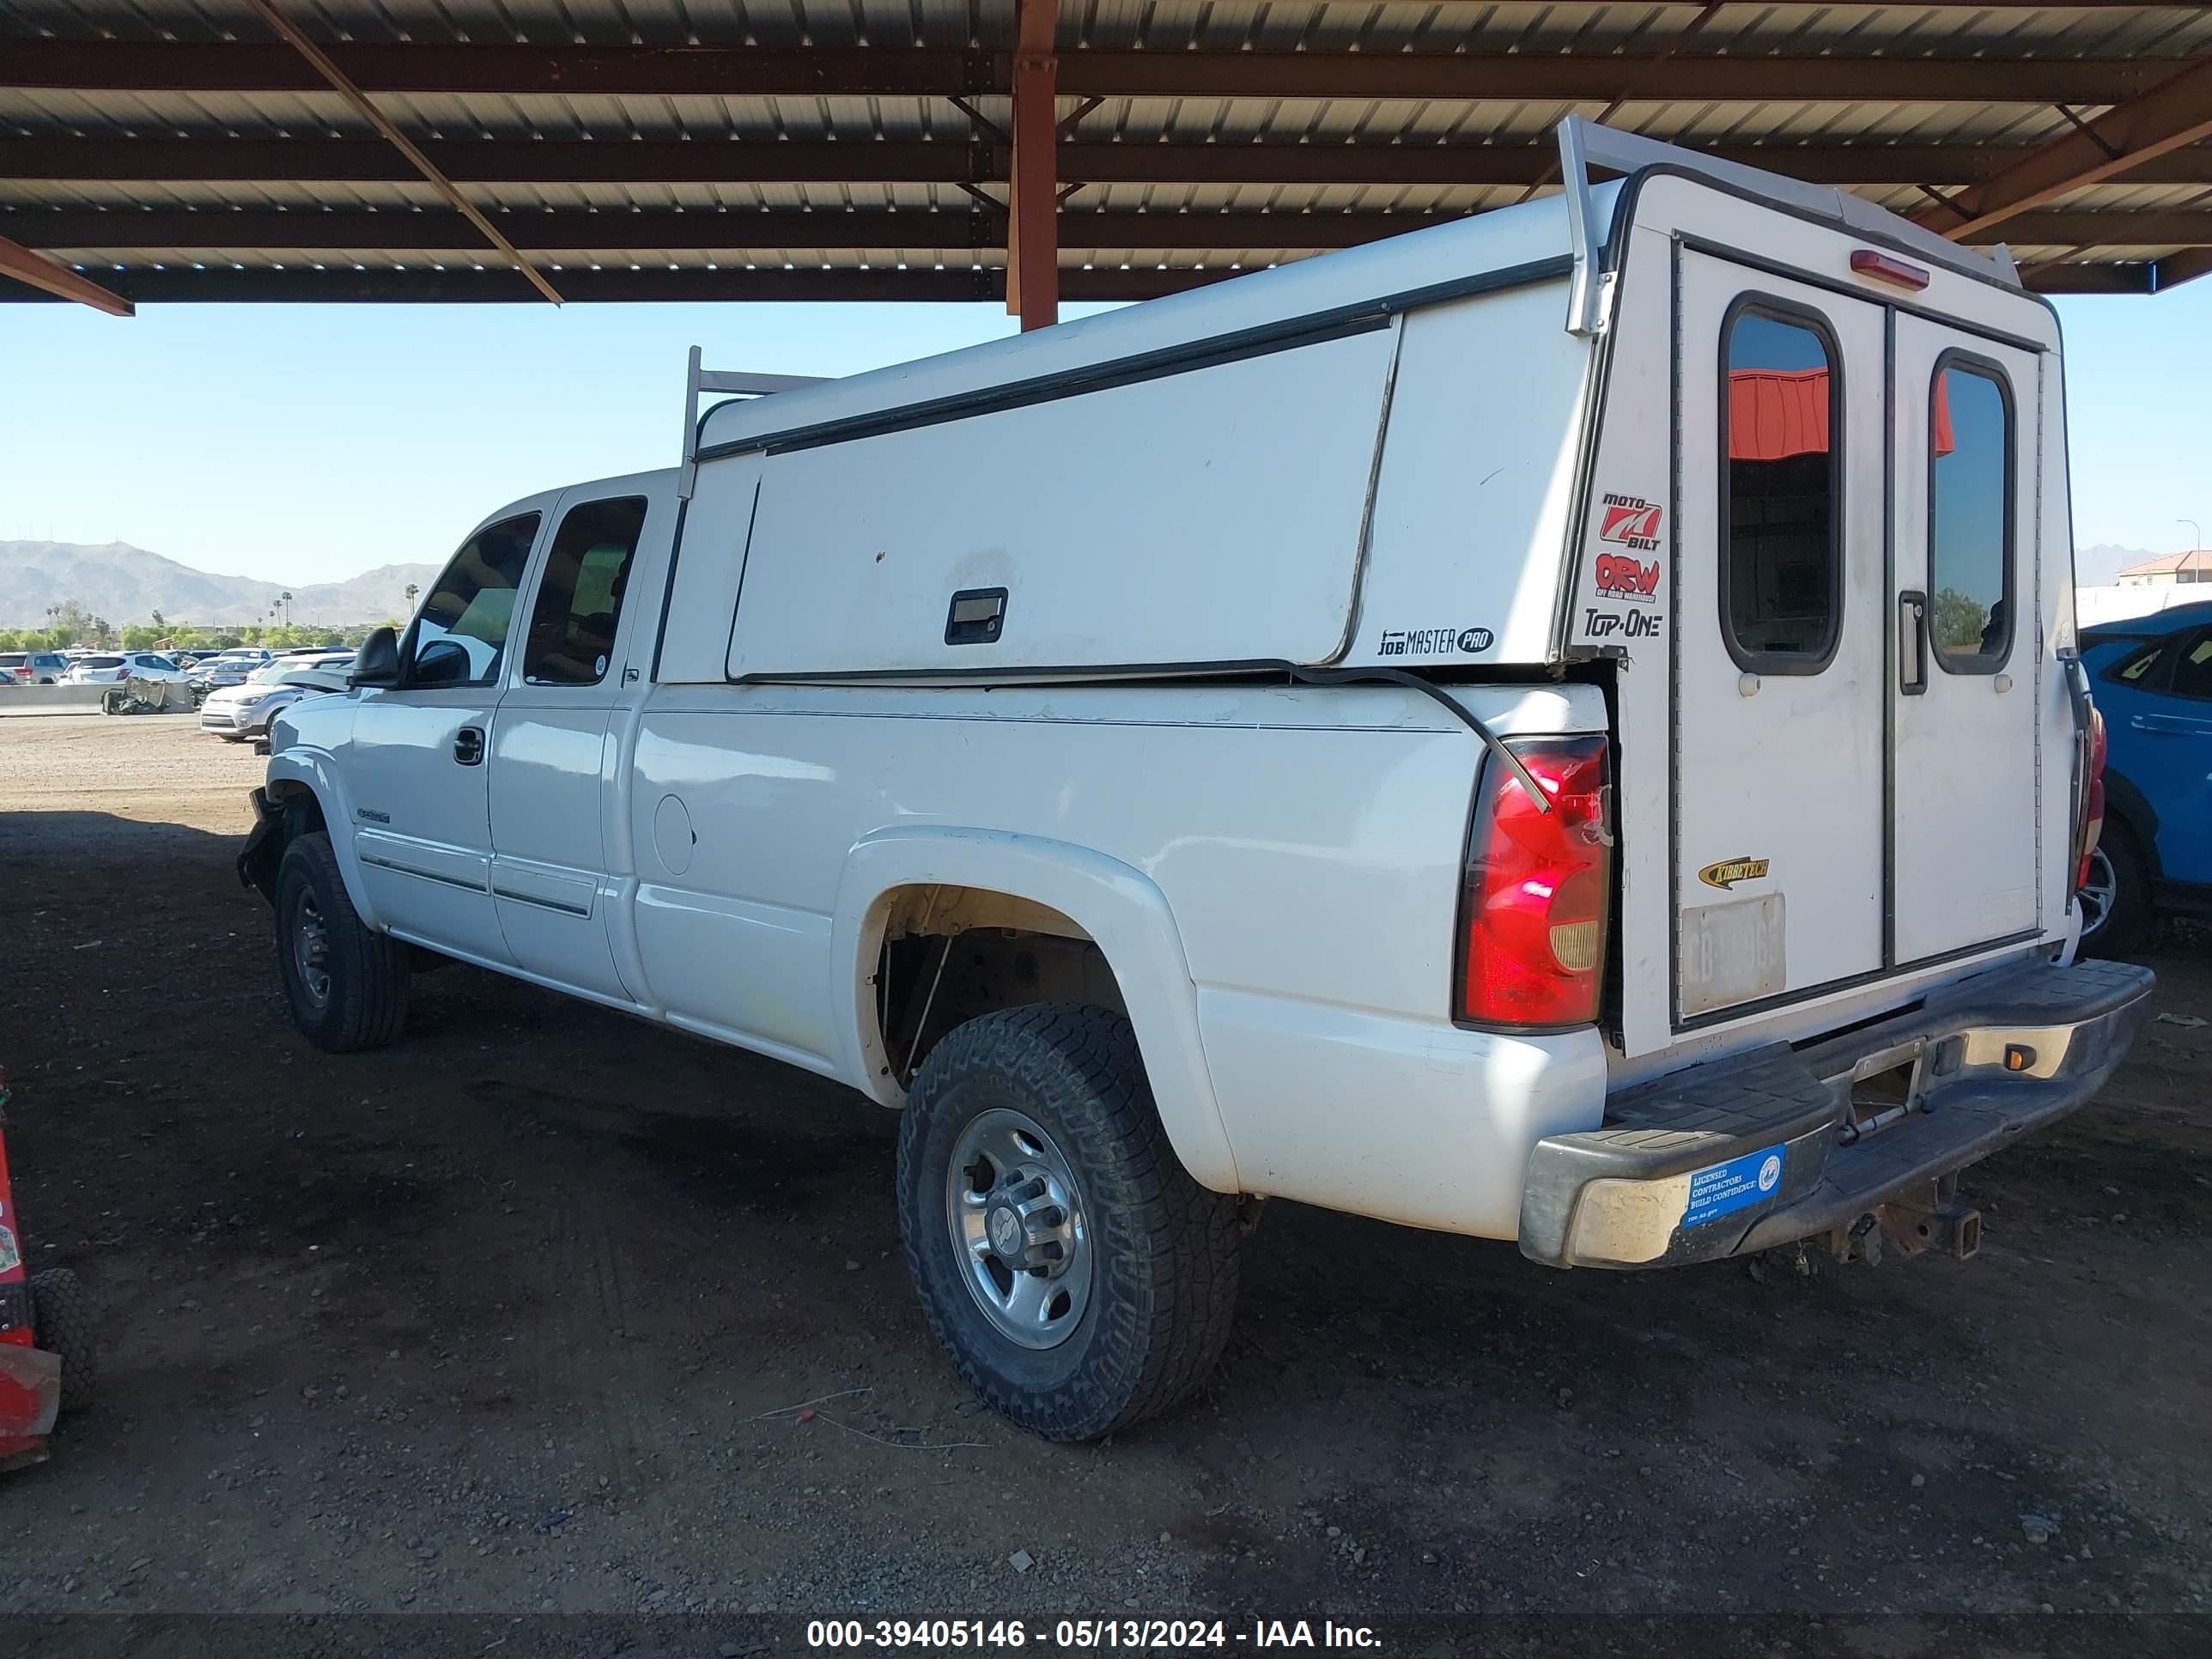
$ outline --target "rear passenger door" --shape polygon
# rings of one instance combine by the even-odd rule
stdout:
[[[1893,959],[1899,967],[2033,933],[2039,927],[2038,781],[2039,621],[2035,455],[2039,452],[2039,363],[2034,355],[1902,311],[1893,317],[1893,512],[1895,647],[1891,726],[1894,747]]]
[[[516,674],[496,714],[490,768],[493,894],[502,935],[517,966],[548,980],[606,998],[633,1000],[619,974],[609,931],[609,821],[617,797],[612,775],[613,714],[639,693],[649,664],[655,606],[641,602],[632,580],[647,534],[667,540],[672,509],[665,489],[656,495],[631,481],[574,489],[563,495],[532,594]]]
[[[2142,782],[2160,821],[2156,849],[2163,876],[2170,881],[2212,887],[2212,629],[2200,628],[2185,634],[2173,649],[2164,694],[2138,697],[2130,715],[2131,751],[2148,761]]]

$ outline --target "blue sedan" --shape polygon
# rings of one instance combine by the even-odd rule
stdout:
[[[2100,955],[2125,954],[2149,944],[2163,915],[2212,915],[2212,599],[2082,630],[2080,648],[2107,730],[2105,824],[2083,892],[2085,947]]]

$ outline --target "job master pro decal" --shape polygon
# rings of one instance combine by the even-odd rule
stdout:
[[[1494,643],[1494,635],[1492,629],[1478,627],[1445,628],[1384,630],[1376,647],[1379,656],[1434,656],[1455,652],[1472,655],[1489,650]]]

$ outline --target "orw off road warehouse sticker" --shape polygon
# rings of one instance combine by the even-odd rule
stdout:
[[[1662,538],[1663,509],[1660,503],[1642,496],[1608,491],[1601,495],[1596,526],[1596,549],[1590,562],[1592,586],[1596,603],[1584,606],[1582,633],[1588,640],[1610,642],[1658,638],[1665,618],[1656,608],[1664,570],[1658,551]],[[1615,608],[1616,601],[1627,601],[1626,607]]]

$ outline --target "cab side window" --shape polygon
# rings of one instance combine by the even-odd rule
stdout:
[[[1939,664],[1953,674],[1995,673],[2009,655],[2013,634],[2013,411],[2008,389],[1995,371],[1948,353],[1937,364],[1931,386],[1929,412],[1929,556],[1930,636]]]
[[[516,599],[540,520],[532,512],[486,527],[463,546],[440,577],[412,625],[404,657],[405,684],[421,688],[492,684],[498,680]]]
[[[1817,674],[1835,653],[1841,612],[1840,479],[1841,385],[1828,332],[1812,315],[1754,302],[1738,305],[1723,331],[1723,458],[1725,539],[1720,593],[1722,636],[1739,668],[1759,674]]]
[[[623,598],[648,503],[644,497],[623,497],[580,503],[566,513],[556,532],[532,610],[524,659],[524,678],[534,684],[586,686],[602,682],[612,657]]]

